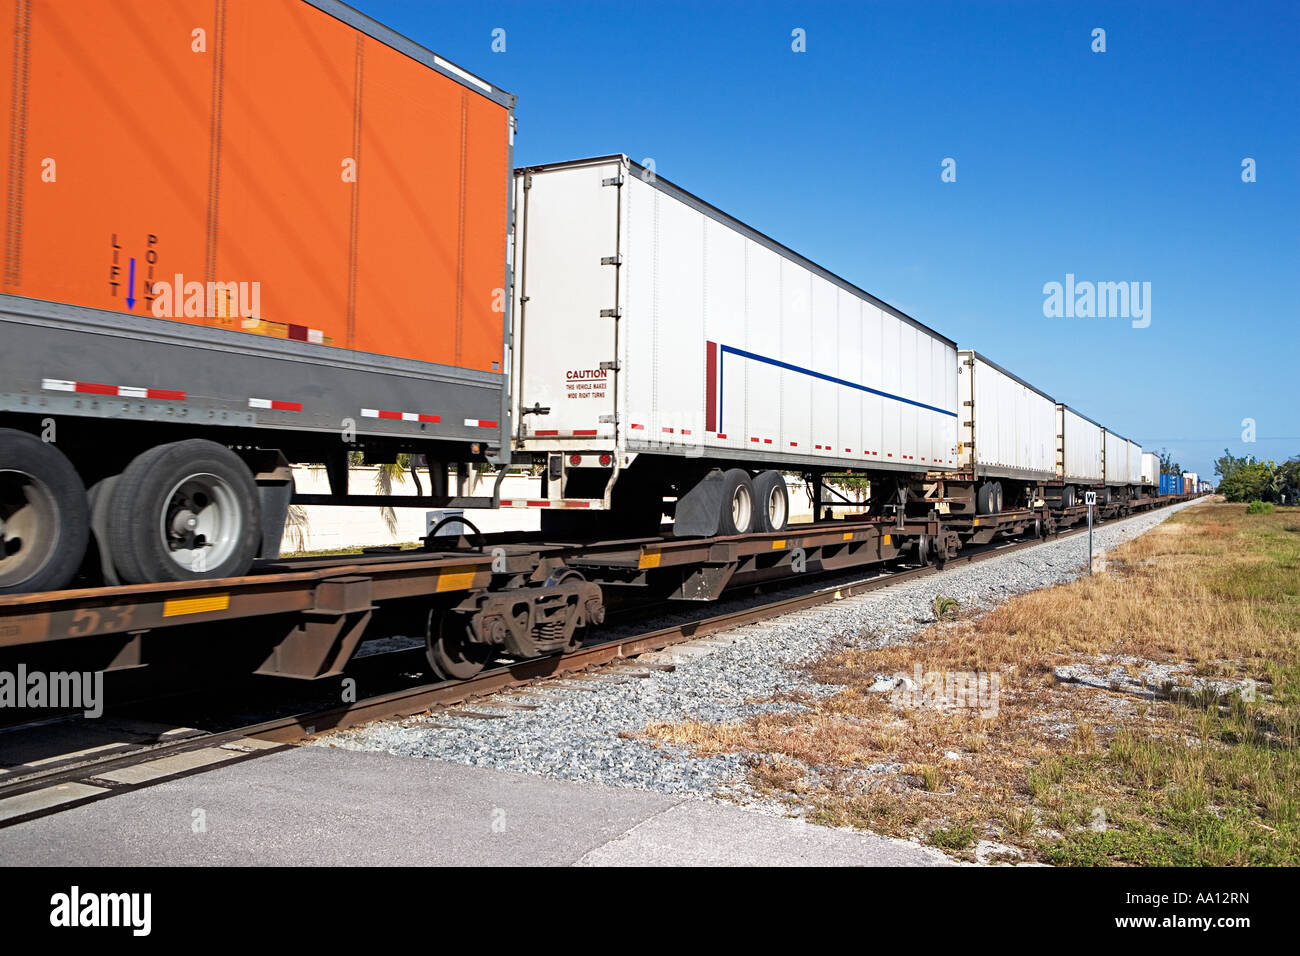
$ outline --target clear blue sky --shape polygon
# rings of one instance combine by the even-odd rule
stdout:
[[[1300,453],[1300,3],[1293,2],[959,3],[502,3],[352,0],[362,11],[518,96],[517,166],[616,152],[654,160],[659,173],[770,235],[1147,448],[1168,447],[1185,468],[1210,476],[1221,449],[1280,460]],[[1124,318],[1044,318],[1042,286],[1069,273],[1081,280],[1151,282],[1151,326],[1136,330]],[[956,159],[956,183],[940,182],[941,162]],[[1257,422],[1257,442],[1242,442],[1242,418]],[[1241,162],[1254,158],[1258,181],[1243,184]],[[806,53],[790,50],[794,28],[806,30]],[[494,28],[506,30],[506,52],[490,50]],[[1091,51],[1097,27],[1106,30],[1106,52]]]

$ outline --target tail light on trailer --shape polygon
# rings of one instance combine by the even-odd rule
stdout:
[[[609,467],[612,463],[612,456],[608,453],[602,453],[599,458],[599,462],[602,467]]]
[[[576,467],[581,465],[582,459],[579,454],[572,454],[569,459],[570,465]]]

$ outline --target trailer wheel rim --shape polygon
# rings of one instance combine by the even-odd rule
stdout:
[[[753,502],[749,489],[743,484],[739,484],[733,492],[731,506],[733,524],[739,533],[745,533],[751,526],[753,510]]]
[[[165,497],[158,526],[165,554],[183,570],[194,573],[206,573],[217,569],[234,554],[244,533],[244,519],[235,490],[223,479],[208,472],[190,475],[179,481]]]
[[[786,499],[780,486],[773,485],[768,494],[767,513],[770,528],[780,530],[785,527],[786,517]]]
[[[2,470],[0,474],[0,587],[13,587],[35,576],[55,555],[59,543],[58,510],[54,496],[46,485],[28,473],[15,470]]]

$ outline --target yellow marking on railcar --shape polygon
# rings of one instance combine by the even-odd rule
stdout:
[[[777,550],[785,548],[786,542],[785,538],[779,540],[774,540],[772,543],[772,550]]]
[[[440,573],[435,586],[435,592],[444,592],[464,590],[473,586],[477,568],[457,568],[449,569]]]
[[[853,532],[848,532],[842,534],[842,540],[847,541],[852,540],[854,536]]]
[[[883,536],[883,545],[887,546],[891,544],[891,537],[888,533]]]
[[[163,612],[164,618],[209,612],[229,609],[229,593],[203,595],[198,597],[170,599],[165,601]]]
[[[660,567],[662,557],[662,553],[656,552],[643,552],[639,560],[638,569],[651,569]]]

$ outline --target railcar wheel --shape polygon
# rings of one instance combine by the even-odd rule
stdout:
[[[789,506],[788,492],[784,476],[779,472],[770,470],[759,473],[752,481],[757,506],[756,519],[754,526],[756,531],[779,532],[785,529],[788,520]]]
[[[261,533],[257,487],[245,463],[226,447],[204,439],[193,439],[158,446],[137,456],[120,476],[108,507],[107,526],[113,561],[120,579],[130,583],[191,580],[242,575],[248,570],[260,547]]]
[[[440,608],[436,608],[430,611],[426,627],[426,658],[434,675],[447,680],[463,680],[475,677],[494,656],[495,648],[472,641],[468,616]]]
[[[88,505],[84,485],[72,464],[57,448],[25,432],[0,428],[0,594],[56,590],[66,586],[77,572],[86,550],[89,525]]]
[[[748,475],[742,469],[731,469],[724,473],[721,500],[721,513],[718,533],[723,536],[745,534],[753,530],[755,513],[755,494],[754,487]]]
[[[925,534],[920,534],[916,540],[916,556],[917,564],[922,567],[929,567],[931,556],[931,537]]]

